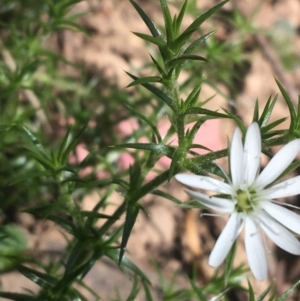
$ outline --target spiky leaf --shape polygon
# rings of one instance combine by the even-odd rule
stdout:
[[[173,46],[175,48],[181,48],[195,31],[200,27],[202,23],[215,13],[225,4],[230,0],[226,0],[218,4],[197,18],[181,35],[174,41]]]
[[[174,105],[174,103],[172,99],[165,93],[159,89],[154,86],[149,84],[150,83],[145,83],[141,85],[158,97],[173,110],[175,110]],[[129,76],[135,80],[139,79],[135,76],[127,72],[126,72]]]
[[[145,23],[150,31],[153,37],[161,37],[162,35],[160,32],[148,16],[136,2],[132,0],[129,0],[139,14],[142,19]]]

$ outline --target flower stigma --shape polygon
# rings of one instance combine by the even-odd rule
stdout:
[[[236,207],[236,211],[239,212],[248,212],[253,210],[253,199],[251,193],[250,193],[247,191],[239,189],[236,193],[236,201],[237,199]]]

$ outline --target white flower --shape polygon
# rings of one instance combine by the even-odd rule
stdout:
[[[239,129],[235,129],[230,148],[230,162],[231,180],[229,184],[210,177],[185,174],[176,174],[176,179],[183,184],[194,188],[207,190],[227,195],[230,198],[214,196],[210,196],[191,190],[186,190],[189,195],[208,208],[230,215],[228,222],[219,237],[209,257],[209,264],[214,267],[218,267],[223,262],[242,228],[245,227],[245,247],[250,268],[255,277],[262,282],[267,276],[267,264],[262,236],[262,229],[270,239],[281,248],[290,253],[300,256],[300,244],[293,234],[300,234],[300,218],[297,214],[278,205],[274,199],[296,195],[300,193],[300,176],[295,177],[277,184],[270,186],[292,162],[300,151],[300,139],[294,140],[283,147],[270,161],[263,171],[258,175],[260,166],[261,144],[260,130],[257,123],[252,123],[247,131],[244,146],[242,141],[242,137]]]

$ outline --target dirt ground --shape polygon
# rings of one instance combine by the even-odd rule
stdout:
[[[255,0],[247,1],[233,0],[224,7],[224,12],[232,10],[234,5],[246,18],[250,18],[257,5],[261,5],[252,22],[256,27],[262,30],[277,29],[276,40],[257,34],[249,34],[243,38],[245,43],[250,40],[253,44],[246,53],[250,67],[242,78],[242,88],[235,100],[236,111],[242,117],[246,124],[250,124],[256,99],[262,109],[269,96],[280,92],[273,77],[278,78],[292,98],[293,102],[297,105],[297,96],[300,89],[300,0]],[[140,214],[129,242],[127,254],[146,272],[155,284],[159,282],[150,260],[155,260],[162,269],[166,278],[170,279],[175,272],[183,276],[178,278],[178,286],[186,284],[183,275],[190,272],[194,263],[198,269],[200,283],[207,283],[215,270],[207,265],[208,257],[218,235],[226,222],[225,218],[200,217],[199,210],[183,210],[166,200],[149,196],[142,202],[150,213],[150,217]],[[127,0],[94,0],[80,2],[73,11],[91,11],[79,21],[92,35],[87,37],[80,33],[64,32],[60,51],[70,61],[84,63],[92,69],[101,71],[104,77],[113,81],[120,87],[124,88],[131,81],[123,70],[134,70],[150,61],[144,42],[131,33],[136,31],[148,33],[147,29],[133,8]],[[269,280],[263,283],[252,281],[256,293],[261,293],[273,278],[279,294],[300,278],[300,259],[275,249],[269,242],[270,253],[268,257],[269,263]],[[97,263],[86,278],[86,282],[103,296],[103,301],[113,296],[116,287],[123,297],[130,291],[130,281],[120,273],[117,267],[105,260]],[[32,249],[37,246],[46,253],[59,254],[65,246],[65,241],[62,235],[50,225],[28,235]],[[221,123],[213,123],[206,129],[208,133],[214,131],[214,139],[206,141],[210,148],[216,148],[226,145],[227,137],[231,135],[234,125]],[[1,280],[4,291],[21,291],[25,288],[37,289],[23,277],[15,274],[9,274]],[[286,38],[290,44],[289,48],[298,58],[298,63],[288,70],[279,58],[286,45]],[[137,2],[159,23],[162,23],[158,1],[141,0]],[[188,200],[181,185],[171,181],[163,189],[183,200]],[[288,110],[280,95],[272,120],[288,116]],[[244,248],[243,239],[239,239],[238,254],[235,264],[247,262]],[[97,193],[85,197],[84,209],[90,209],[97,200]],[[228,107],[227,101],[221,96],[216,96],[212,107]],[[208,8],[219,1],[198,0],[198,8]],[[203,99],[215,94],[211,87],[205,85],[202,95]],[[116,192],[115,202],[122,201]],[[234,39],[234,33],[230,33],[226,38]],[[25,218],[27,224],[32,222],[29,216]],[[140,295],[137,301],[142,301],[144,297]],[[299,200],[294,199],[294,204],[299,204]],[[289,125],[288,119],[283,126]],[[157,300],[161,300],[157,291]],[[225,89],[220,82],[220,89]],[[299,300],[296,295],[292,300]],[[193,19],[186,20],[187,24]]]

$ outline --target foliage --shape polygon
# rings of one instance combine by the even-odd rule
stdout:
[[[134,300],[140,291],[144,292],[147,301],[155,300],[149,278],[135,263],[126,256],[126,247],[138,215],[144,210],[142,200],[147,194],[159,195],[184,207],[194,207],[195,203],[184,204],[173,196],[161,190],[160,186],[168,181],[179,171],[188,171],[201,175],[220,175],[220,170],[213,161],[227,156],[227,148],[213,153],[204,145],[195,144],[194,140],[198,130],[210,119],[232,119],[245,135],[246,128],[242,119],[226,109],[215,111],[204,107],[211,99],[200,102],[201,88],[204,81],[214,86],[221,81],[228,86],[232,96],[237,94],[232,83],[236,76],[230,67],[245,64],[246,59],[241,48],[215,37],[215,29],[203,33],[202,23],[213,19],[228,1],[224,1],[194,17],[194,21],[184,29],[182,23],[187,14],[194,14],[195,1],[182,1],[178,14],[172,17],[167,0],[159,0],[164,22],[162,31],[136,1],[129,0],[151,34],[135,32],[136,36],[157,48],[157,53],[150,56],[152,76],[140,76],[127,72],[132,81],[128,86],[136,88],[133,100],[126,91],[120,90],[108,81],[89,74],[85,66],[70,62],[55,49],[51,49],[51,39],[68,30],[78,31],[88,34],[77,20],[81,15],[73,14],[72,7],[81,0],[39,1],[10,0],[0,4],[0,57],[0,175],[1,189],[0,266],[1,272],[14,271],[18,272],[39,286],[39,292],[14,293],[1,291],[0,296],[12,300],[24,301],[43,300],[88,300],[81,290],[87,290],[97,301],[102,298],[84,284],[84,279],[96,262],[104,258],[118,265],[123,272],[133,278],[130,296],[119,296],[117,300]],[[247,289],[241,283],[248,275],[244,265],[234,269],[232,264],[235,253],[233,249],[227,261],[225,271],[217,271],[209,283],[199,288],[197,276],[188,280],[189,287],[179,288],[176,283],[176,274],[172,280],[167,280],[159,269],[161,300],[229,300],[228,291],[239,288],[248,292],[250,300],[264,300],[273,289],[272,283],[260,297],[256,298],[249,280]],[[27,252],[25,235],[21,231],[17,216],[28,213],[36,223],[47,221],[64,233],[67,246],[57,260],[41,260]],[[264,152],[269,155],[268,147],[280,145],[300,137],[299,109],[295,109],[284,87],[277,82],[290,112],[291,123],[288,129],[276,130],[277,126],[283,122],[285,118],[269,123],[269,119],[277,99],[270,97],[261,113],[256,105],[253,114],[253,120],[258,122],[262,133]],[[130,118],[138,120],[139,127],[134,133],[123,138],[118,135],[116,127],[120,122]],[[100,198],[92,210],[87,211],[82,208],[82,201],[88,192],[97,189]],[[120,154],[132,149],[133,165],[122,171],[117,161]],[[123,201],[110,216],[104,210],[112,201],[110,197],[115,190],[123,197]],[[78,145],[84,145],[89,154],[83,161],[73,163],[70,158],[75,157]],[[160,134],[158,123],[167,114],[170,124],[165,138]],[[168,157],[171,161],[169,168],[160,171],[156,164],[162,157]],[[241,24],[241,17],[236,14],[234,26],[244,26],[241,30],[250,32],[254,29],[248,24]],[[284,300],[297,287],[298,282],[278,299],[275,293],[267,300]],[[81,75],[77,78],[63,71],[67,66]],[[195,152],[195,147],[209,150],[204,156]],[[188,79],[183,83],[180,78],[183,70],[189,74]],[[100,94],[96,87],[101,84],[109,92]],[[296,169],[299,165],[292,164],[286,172]],[[179,145],[171,144],[176,135]],[[58,119],[63,119],[66,124],[60,125]]]

